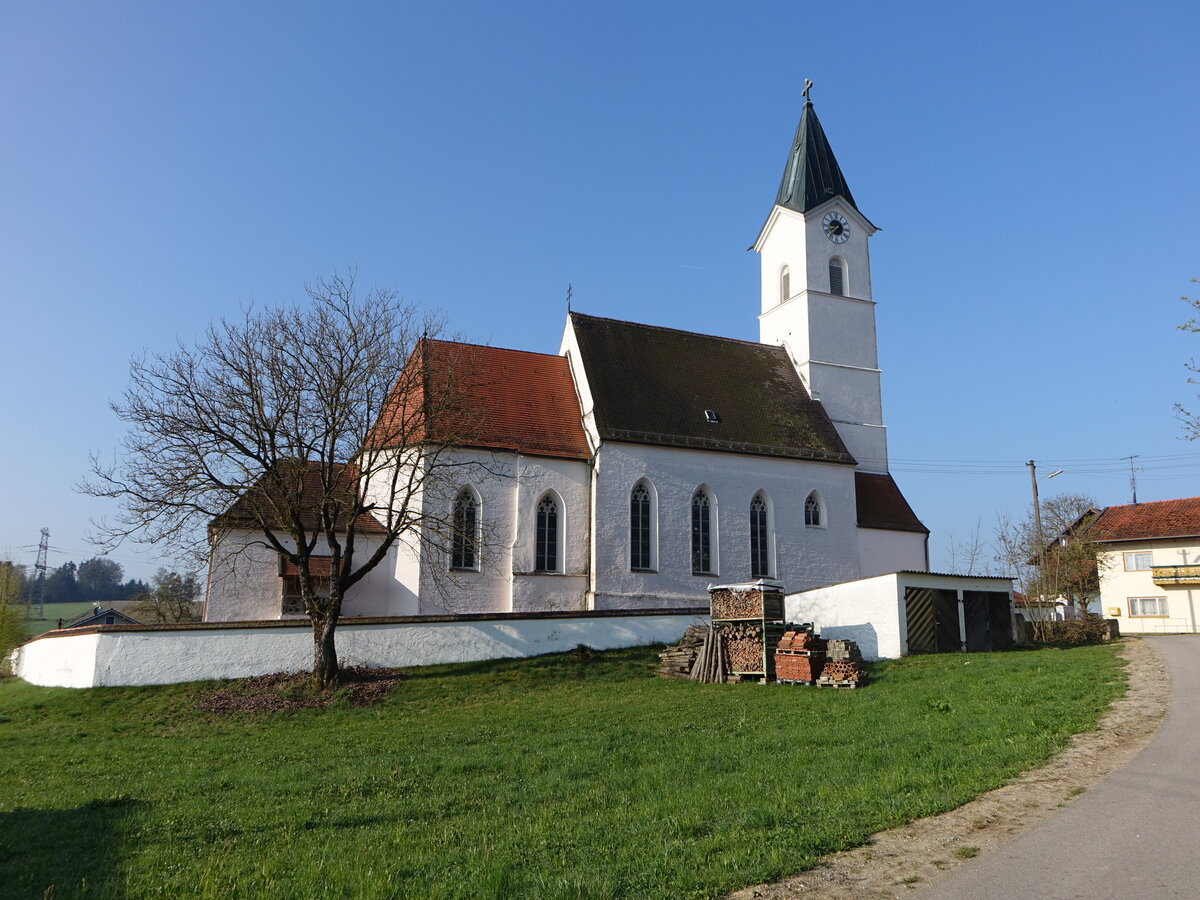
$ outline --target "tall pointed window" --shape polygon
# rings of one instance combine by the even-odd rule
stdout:
[[[652,537],[652,505],[650,492],[645,484],[639,482],[633,489],[630,496],[630,565],[632,570],[651,570],[653,566],[651,553]]]
[[[806,526],[811,527],[824,527],[825,523],[822,507],[819,496],[814,490],[807,498],[804,505],[804,518]]]
[[[750,506],[750,544],[751,578],[772,578],[770,560],[770,535],[767,503],[762,494],[755,494]]]
[[[844,265],[841,259],[834,257],[829,261],[829,271],[830,293],[836,295],[844,295]]]
[[[790,290],[790,268],[786,265],[782,267],[780,274],[780,291],[779,302],[781,303],[789,299],[791,295]]]
[[[456,569],[478,569],[478,559],[479,503],[471,488],[463,488],[457,496],[453,507],[451,545],[451,568]]]
[[[713,543],[712,526],[713,514],[711,498],[704,489],[700,488],[693,494],[691,506],[691,534],[692,568],[693,574],[715,574],[713,563]]]
[[[557,502],[552,495],[546,494],[538,504],[536,512],[536,535],[535,570],[539,572],[557,572],[560,568],[559,526],[559,511]]]

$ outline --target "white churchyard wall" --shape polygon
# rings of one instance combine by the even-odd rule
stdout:
[[[311,670],[313,649],[311,628],[304,624],[262,622],[233,625],[153,626],[104,626],[81,633],[55,632],[32,640],[18,649],[15,671],[23,679],[36,685],[74,687],[163,684]],[[670,611],[460,617],[423,617],[410,621],[343,621],[336,633],[341,664],[374,667],[402,667],[526,657],[569,650],[581,644],[599,650],[677,641],[690,624],[707,624],[705,609]]]

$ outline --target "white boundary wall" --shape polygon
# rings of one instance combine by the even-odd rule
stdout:
[[[66,687],[131,686],[245,677],[272,673],[310,671],[313,659],[312,631],[308,624],[262,622],[168,628],[152,626],[103,626],[80,633],[57,632],[29,641],[17,650],[15,674],[34,685]],[[694,609],[643,613],[485,617],[424,617],[411,621],[341,621],[337,631],[338,658],[344,666],[401,667],[525,657],[569,650],[581,644],[600,650],[678,641],[689,624],[707,624],[706,611]]]

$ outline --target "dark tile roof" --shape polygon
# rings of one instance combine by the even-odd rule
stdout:
[[[803,213],[837,196],[841,196],[857,210],[852,194],[810,101],[806,101],[787,161],[775,201],[777,205]]]
[[[1089,540],[1110,541],[1200,536],[1200,497],[1106,507],[1086,532]]]
[[[855,479],[858,523],[860,527],[926,533],[930,532],[916,516],[890,474],[855,472]]]
[[[748,453],[758,455],[846,463],[854,462],[821,404],[811,400],[784,348],[573,313],[570,318],[594,401],[597,427],[603,440]],[[709,423],[705,411],[715,411],[718,422]]]
[[[436,340],[422,340],[381,412],[373,439],[386,446],[390,435],[399,434],[407,441],[418,435],[460,446],[515,451],[529,455],[584,459],[591,456],[582,423],[580,405],[566,358],[561,356]],[[421,378],[410,377],[414,369],[424,372]],[[429,427],[426,433],[407,421]]]
[[[212,526],[220,528],[257,528],[262,521],[272,522],[279,527],[286,527],[285,518],[294,505],[293,496],[298,487],[301,491],[300,501],[301,521],[306,530],[315,531],[320,527],[318,506],[325,493],[321,464],[314,461],[289,460],[278,463],[272,471],[263,475],[222,515],[213,520]],[[344,510],[347,516],[355,504],[358,475],[354,466],[346,464],[331,464],[329,497],[337,510]],[[361,512],[356,516],[356,530],[363,533],[383,533],[387,530],[369,513]]]

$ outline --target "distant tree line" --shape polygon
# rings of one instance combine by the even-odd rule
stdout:
[[[118,562],[102,557],[94,557],[78,564],[70,560],[48,573],[42,586],[40,577],[31,577],[17,569],[21,581],[20,596],[24,602],[64,603],[85,602],[106,606],[118,601],[137,599],[149,592],[149,586],[140,579],[123,579],[123,568]]]

